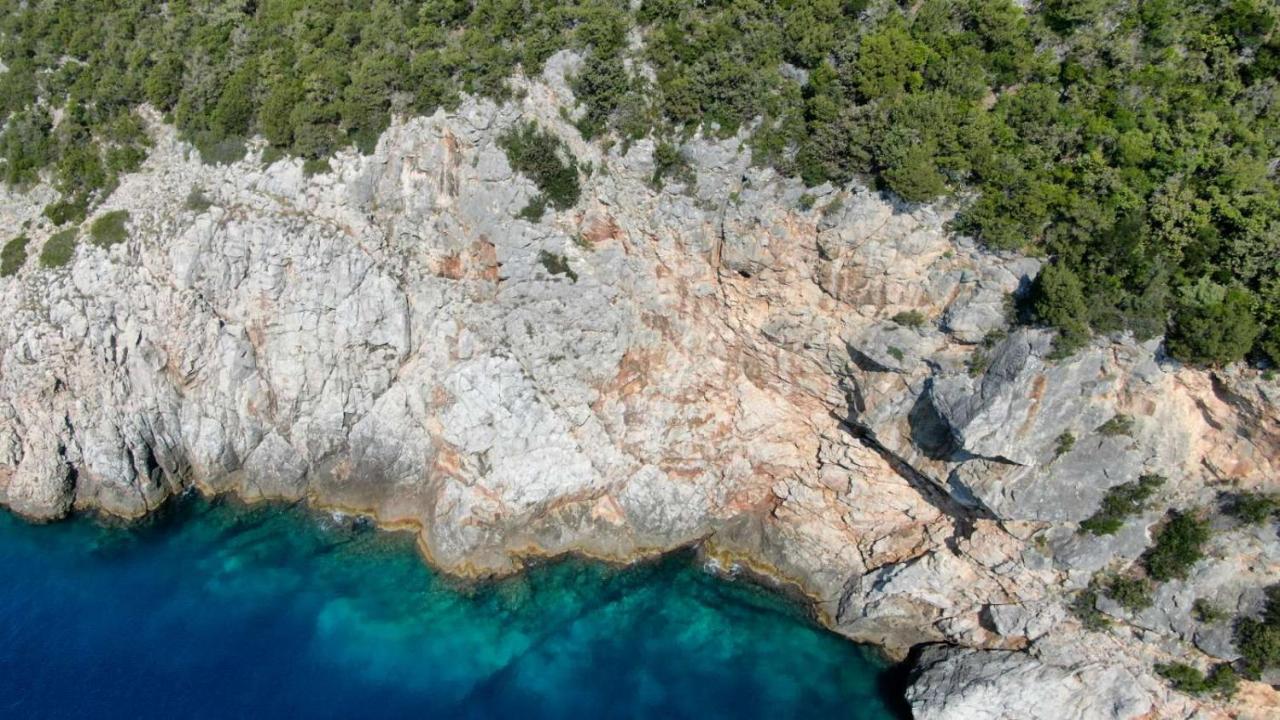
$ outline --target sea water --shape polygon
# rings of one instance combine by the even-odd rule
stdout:
[[[0,511],[0,718],[491,718],[895,718],[887,666],[874,653],[818,628],[797,605],[745,581],[725,580],[702,571],[690,553],[624,568],[576,560],[549,562],[506,580],[461,584],[427,568],[408,536],[287,508],[240,505],[186,500],[144,526],[110,527],[84,519],[37,527]]]

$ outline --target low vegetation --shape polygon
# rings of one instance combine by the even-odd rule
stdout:
[[[128,239],[128,233],[126,225],[130,215],[127,210],[117,210],[102,215],[95,219],[91,225],[89,231],[91,242],[95,245],[106,248],[124,242]]]
[[[55,268],[65,266],[73,258],[79,230],[75,228],[68,228],[54,234],[47,240],[42,248],[39,260],[41,265],[46,268]]]
[[[1126,483],[1110,488],[1104,496],[1099,510],[1080,524],[1080,530],[1096,535],[1110,535],[1118,531],[1129,517],[1143,510],[1148,499],[1164,484],[1165,480],[1161,475],[1148,474],[1140,477],[1137,481]]]
[[[1272,0],[1056,0],[1028,4],[1008,0],[772,0],[692,3],[675,0],[485,0],[421,3],[404,0],[262,0],[244,3],[176,3],[159,0],[35,0],[7,3],[0,13],[0,180],[24,186],[44,177],[63,194],[47,213],[57,225],[81,221],[145,155],[149,141],[136,108],[145,103],[165,114],[210,163],[243,158],[246,137],[262,135],[274,151],[318,160],[347,145],[369,153],[393,114],[427,114],[457,105],[463,93],[510,99],[514,72],[537,75],[554,52],[571,47],[585,58],[570,84],[579,103],[577,131],[603,142],[660,141],[658,182],[677,142],[698,130],[725,138],[742,131],[756,161],[814,185],[860,178],[911,203],[954,195],[962,202],[955,227],[994,248],[1032,251],[1051,260],[1037,282],[1033,318],[1058,330],[1064,354],[1096,334],[1127,330],[1143,339],[1167,332],[1169,352],[1186,361],[1218,366],[1252,354],[1280,360],[1280,270],[1274,261],[1280,196],[1273,159],[1280,155],[1280,113],[1274,100],[1280,76],[1280,7]],[[572,184],[565,173],[544,191],[551,207],[572,205]]]
[[[1174,662],[1155,666],[1156,671],[1170,682],[1175,689],[1188,694],[1197,695],[1211,694],[1229,698],[1237,692],[1239,677],[1230,663],[1221,663],[1214,666],[1207,676],[1200,670],[1187,664]]]
[[[27,258],[26,248],[29,242],[28,238],[24,235],[20,235],[8,241],[0,251],[0,277],[9,277],[17,273],[25,263]]]
[[[566,257],[556,253],[549,252],[544,250],[539,252],[539,262],[547,272],[553,275],[561,275],[569,277],[574,282],[578,281],[578,275],[571,267]]]
[[[1107,595],[1128,610],[1137,612],[1152,606],[1153,602],[1152,596],[1153,588],[1151,581],[1145,578],[1118,576],[1111,580],[1106,589]]]
[[[1077,593],[1070,604],[1069,608],[1072,613],[1083,625],[1087,630],[1100,631],[1109,627],[1111,623],[1109,617],[1097,608],[1098,594],[1096,587],[1091,583],[1090,587]]]
[[[1203,557],[1203,546],[1210,539],[1211,533],[1208,521],[1200,518],[1195,513],[1174,513],[1167,523],[1159,530],[1153,546],[1144,557],[1144,563],[1150,577],[1161,582],[1186,577],[1191,567]]]
[[[1257,525],[1265,522],[1280,512],[1280,495],[1273,494],[1241,492],[1228,496],[1224,504],[1226,513],[1237,520],[1247,525]]]
[[[1134,426],[1134,422],[1132,417],[1126,414],[1118,413],[1097,428],[1097,432],[1105,437],[1131,436]]]
[[[921,328],[926,322],[926,318],[919,310],[910,310],[896,313],[891,319],[894,323],[902,326],[912,328]]]
[[[1234,634],[1236,646],[1242,656],[1242,665],[1245,673],[1255,679],[1265,670],[1280,667],[1280,585],[1273,585],[1266,590],[1266,602],[1261,618],[1242,618],[1237,621]]]
[[[572,157],[562,141],[533,123],[525,123],[503,135],[499,141],[512,168],[531,179],[539,190],[539,204],[547,204],[559,210],[567,209],[577,204],[581,193],[576,159]]]

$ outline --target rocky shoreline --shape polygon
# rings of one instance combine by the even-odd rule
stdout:
[[[947,231],[947,208],[898,205],[860,186],[811,188],[753,165],[741,139],[694,139],[683,148],[695,180],[655,188],[652,142],[607,148],[581,140],[561,111],[574,105],[563,76],[579,61],[561,52],[513,104],[467,99],[456,111],[394,123],[369,157],[347,152],[310,178],[294,159],[206,166],[155,117],[152,155],[97,211],[128,211],[129,240],[104,249],[83,239],[68,266],[43,269],[35,256],[0,286],[6,317],[0,320],[0,503],[35,520],[57,519],[77,509],[138,518],[189,488],[252,499],[303,500],[415,529],[427,559],[460,577],[512,573],[525,558],[573,552],[618,563],[688,545],[801,588],[832,630],[900,656],[916,647],[920,665],[908,694],[917,717],[1269,717],[1280,705],[1270,686],[1248,682],[1230,705],[1176,693],[1152,670],[1155,662],[1235,660],[1228,625],[1197,622],[1191,605],[1204,597],[1240,616],[1259,611],[1265,587],[1280,578],[1280,547],[1274,523],[1246,527],[1214,511],[1207,556],[1186,578],[1158,585],[1151,606],[1136,613],[1101,597],[1110,630],[1088,630],[1068,608],[1096,576],[1132,567],[1170,511],[1215,507],[1224,491],[1275,490],[1280,456],[1280,385],[1250,369],[1194,370],[1165,359],[1157,342],[1103,339],[1068,359],[1053,359],[1049,333],[1012,325],[1007,304],[1039,271],[1037,259],[989,253]],[[510,167],[497,138],[528,119],[558,135],[576,157],[585,192],[576,208],[520,218],[537,188]],[[1112,536],[1079,532],[1109,490],[1146,473],[1167,478],[1153,502]],[[49,190],[0,196],[3,224],[38,247],[55,231],[39,216]]]

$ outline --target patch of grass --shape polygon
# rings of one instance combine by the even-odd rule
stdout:
[[[925,316],[920,312],[916,310],[898,312],[890,319],[895,323],[902,326],[912,328],[920,328],[925,324],[926,320]]]
[[[1280,510],[1280,496],[1273,494],[1243,492],[1234,494],[1228,497],[1225,504],[1226,513],[1237,520],[1247,525],[1258,525],[1268,520]]]
[[[90,228],[90,238],[92,243],[100,247],[107,248],[117,244],[125,242],[128,238],[128,233],[126,224],[131,214],[126,210],[117,210],[102,215],[95,219]]]
[[[1118,576],[1111,580],[1106,591],[1108,596],[1127,609],[1134,612],[1149,608],[1153,604],[1152,595],[1153,588],[1151,582],[1144,578],[1137,578]]]
[[[24,235],[19,235],[6,243],[0,253],[0,277],[9,277],[17,273],[20,268],[24,265],[27,258],[26,246],[30,240]]]
[[[1131,436],[1134,426],[1134,422],[1132,417],[1126,414],[1118,413],[1110,419],[1097,428],[1097,432],[1106,437],[1127,436]]]
[[[905,355],[903,351],[899,348],[895,346],[889,346],[887,350],[888,354],[896,360],[900,362],[904,360]]]
[[[1065,431],[1058,436],[1056,441],[1054,457],[1057,458],[1071,451],[1075,445],[1076,439],[1074,435],[1069,431]]]
[[[1156,672],[1169,681],[1174,688],[1182,692],[1194,695],[1213,694],[1228,698],[1234,695],[1238,688],[1239,677],[1230,663],[1221,663],[1215,666],[1207,676],[1199,670],[1187,664],[1177,662],[1155,665]]]
[[[798,207],[803,211],[808,211],[812,209],[816,202],[816,196],[806,192],[801,195],[798,200]]]
[[[1225,620],[1229,617],[1228,613],[1215,605],[1206,598],[1199,598],[1193,604],[1192,612],[1197,621],[1208,624],[1216,623]]]
[[[530,121],[500,136],[498,143],[505,153],[512,168],[528,177],[538,188],[545,202],[559,210],[564,210],[576,205],[581,195],[576,160],[569,153],[563,142]]]
[[[1137,481],[1126,483],[1110,488],[1103,497],[1099,510],[1080,524],[1080,530],[1095,535],[1110,535],[1118,531],[1123,525],[1125,520],[1143,509],[1147,500],[1164,484],[1166,478],[1153,474],[1148,474],[1140,477]]]
[[[55,268],[65,266],[73,257],[77,239],[78,228],[68,228],[53,235],[47,240],[42,248],[39,260],[42,266],[48,268]]]
[[[1191,567],[1203,557],[1203,545],[1209,540],[1211,533],[1208,522],[1191,513],[1176,513],[1157,534],[1155,543],[1144,559],[1149,574],[1154,580],[1163,581],[1185,578]]]
[[[567,259],[562,255],[556,253],[552,253],[544,250],[539,252],[538,258],[541,265],[552,275],[564,275],[570,278],[575,283],[578,279],[578,275],[571,267]]]

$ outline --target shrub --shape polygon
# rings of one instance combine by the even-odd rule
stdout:
[[[1199,670],[1184,663],[1175,662],[1155,665],[1156,672],[1168,680],[1175,689],[1188,694],[1199,695],[1210,693],[1227,697],[1233,696],[1238,689],[1238,675],[1230,664],[1222,663],[1215,666],[1207,677]]]
[[[553,135],[530,122],[509,131],[499,138],[499,144],[504,151],[512,168],[532,180],[548,203],[560,211],[577,205],[581,192],[578,176],[576,159],[569,155],[563,143]]]
[[[78,233],[78,228],[69,228],[52,235],[45,243],[40,254],[40,262],[43,267],[52,268],[65,266],[73,257]]]
[[[73,222],[78,223],[83,221],[87,214],[87,203],[82,200],[69,200],[52,203],[44,208],[43,213],[56,227]]]
[[[807,212],[813,208],[816,202],[817,197],[810,193],[803,193],[798,199],[797,204],[800,210]]]
[[[94,220],[90,227],[90,237],[93,244],[105,248],[124,242],[128,239],[126,224],[130,216],[128,210],[117,210],[102,215]]]
[[[904,360],[905,354],[901,349],[895,346],[889,346],[887,349],[888,354],[896,360],[900,362]]]
[[[1242,657],[1243,669],[1248,676],[1256,678],[1267,669],[1280,666],[1280,585],[1273,585],[1266,590],[1267,601],[1261,618],[1242,618],[1237,622],[1234,632],[1235,643]]]
[[[1086,629],[1097,631],[1104,630],[1110,626],[1110,619],[1097,608],[1097,591],[1091,587],[1076,594],[1069,607],[1073,615],[1079,619]]]
[[[1133,578],[1120,576],[1113,579],[1107,587],[1107,595],[1128,610],[1137,611],[1152,607],[1152,585],[1150,581],[1144,578]]]
[[[1113,534],[1119,530],[1127,518],[1143,509],[1145,503],[1164,482],[1164,478],[1158,475],[1149,474],[1141,476],[1136,482],[1125,483],[1110,488],[1103,497],[1099,510],[1080,524],[1080,529],[1095,535],[1106,535]]]
[[[303,163],[302,169],[304,176],[309,177],[325,173],[330,172],[331,168],[330,162],[328,158],[306,158]]]
[[[1150,576],[1159,581],[1185,578],[1191,567],[1203,557],[1203,546],[1209,539],[1211,534],[1208,522],[1188,513],[1176,513],[1157,535],[1154,546],[1146,555],[1145,564]]]
[[[552,275],[564,275],[570,278],[573,282],[577,281],[578,277],[577,273],[573,270],[564,256],[556,253],[552,253],[544,250],[539,252],[538,258],[541,265]]]
[[[1106,437],[1127,436],[1131,436],[1134,425],[1134,421],[1129,415],[1118,413],[1097,428],[1097,432]]]
[[[1193,614],[1199,622],[1210,624],[1223,621],[1228,618],[1228,613],[1215,605],[1206,598],[1199,598],[1193,604]]]
[[[1036,320],[1059,331],[1055,344],[1055,355],[1065,356],[1070,354],[1087,342],[1090,332],[1087,321],[1089,310],[1085,300],[1083,283],[1071,269],[1061,263],[1053,263],[1045,267],[1036,278],[1032,294],[1031,310]]]
[[[1055,448],[1055,458],[1063,455],[1071,451],[1074,447],[1076,440],[1075,436],[1069,431],[1065,431],[1057,437]]]
[[[17,273],[25,263],[27,256],[26,247],[29,241],[25,235],[19,235],[6,243],[0,253],[0,277],[9,277]]]
[[[196,213],[201,213],[209,209],[213,203],[207,196],[201,187],[195,186],[190,191],[186,199],[185,206],[187,209]]]
[[[208,165],[226,165],[234,163],[244,158],[247,152],[247,148],[244,139],[239,137],[218,137],[211,135],[205,135],[195,139],[194,143],[202,162]]]
[[[924,325],[926,321],[925,316],[917,310],[901,311],[895,315],[890,319],[899,325],[912,328],[918,328]]]
[[[654,151],[653,158],[655,169],[650,183],[656,188],[661,188],[668,178],[687,185],[693,184],[694,174],[692,168],[678,147],[674,144],[663,140],[657,144]]]
[[[1202,282],[1187,293],[1177,310],[1173,327],[1167,338],[1167,347],[1173,357],[1190,363],[1219,366],[1241,359],[1247,354],[1263,330],[1253,315],[1253,298],[1248,292],[1237,286],[1227,288],[1208,282]]]
[[[1273,494],[1253,493],[1243,492],[1232,495],[1228,498],[1225,509],[1228,514],[1244,524],[1255,525],[1263,523],[1280,510],[1280,496]]]

